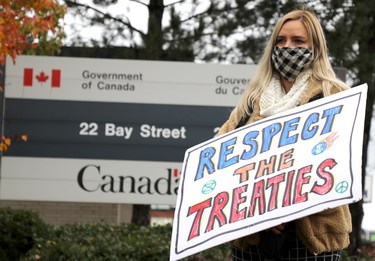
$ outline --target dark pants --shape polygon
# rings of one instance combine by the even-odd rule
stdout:
[[[232,261],[264,261],[273,260],[277,261],[290,260],[321,261],[341,261],[341,251],[337,251],[322,253],[318,255],[311,254],[303,244],[297,237],[293,221],[287,226],[289,236],[287,249],[277,258],[266,258],[265,253],[257,246],[253,245],[249,246],[246,250],[242,251],[242,250],[232,246]]]

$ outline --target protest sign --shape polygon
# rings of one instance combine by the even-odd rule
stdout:
[[[240,128],[192,147],[186,151],[177,199],[171,244],[171,260],[176,260],[220,244],[284,223],[328,209],[358,201],[362,198],[361,179],[361,161],[367,85],[362,85],[357,87],[284,112]]]

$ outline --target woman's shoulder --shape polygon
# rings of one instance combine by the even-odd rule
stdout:
[[[337,86],[333,84],[327,82],[325,85],[326,86],[324,89],[323,85],[325,84],[312,81],[309,84],[309,86],[308,90],[301,98],[301,103],[299,104],[304,104],[313,101],[317,100],[326,96],[326,95],[330,95],[338,93],[346,89],[341,86]]]
[[[311,82],[310,83],[308,89],[305,93],[301,98],[300,101],[300,105],[305,104],[312,101],[319,99],[324,97],[322,86],[318,84]]]

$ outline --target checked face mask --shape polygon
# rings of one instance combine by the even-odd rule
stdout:
[[[274,46],[272,56],[272,62],[274,67],[281,75],[285,79],[290,82],[294,82],[298,75],[305,69],[309,67],[313,60],[313,54],[311,49],[304,47],[298,47],[294,48]]]

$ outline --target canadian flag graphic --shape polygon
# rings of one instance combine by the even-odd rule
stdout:
[[[37,74],[35,76],[36,81],[42,84],[46,82],[47,80],[51,79],[51,87],[54,88],[60,88],[61,80],[61,70],[59,69],[53,69],[51,70],[51,74],[50,76],[43,71],[41,71]],[[24,70],[23,83],[24,87],[32,87],[33,85],[34,74],[34,70],[31,68],[24,68]]]

